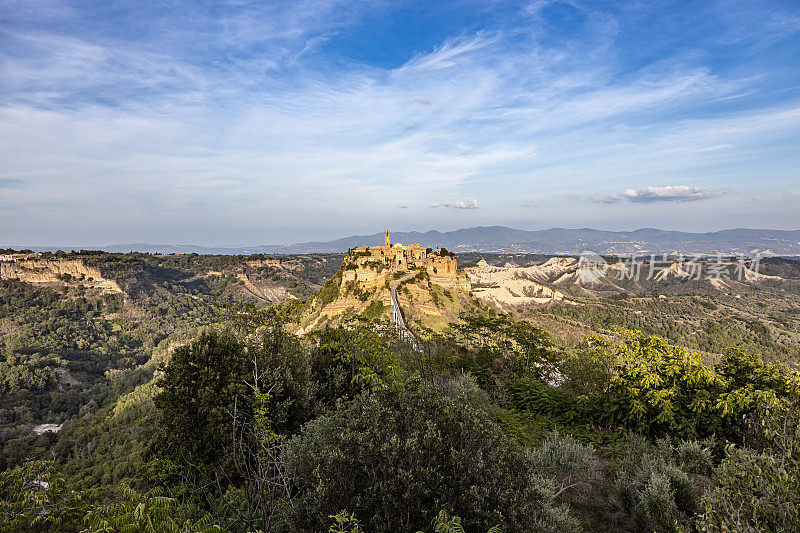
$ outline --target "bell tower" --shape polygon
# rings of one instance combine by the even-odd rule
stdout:
[[[387,229],[385,232],[385,245],[386,247],[390,247],[391,246],[390,239],[390,231]]]

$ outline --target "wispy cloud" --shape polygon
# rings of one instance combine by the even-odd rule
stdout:
[[[461,209],[478,209],[478,201],[474,199],[470,200],[462,200],[432,204],[431,207],[436,208],[441,207]]]
[[[0,178],[0,189],[18,189],[26,186],[28,181],[18,179],[8,178]]]
[[[374,221],[408,223],[411,213],[419,227],[447,227],[464,219],[457,209],[481,207],[468,215],[494,224],[529,216],[532,198],[542,223],[587,225],[609,211],[585,200],[628,202],[632,218],[654,203],[677,210],[683,202],[711,197],[730,186],[737,191],[796,189],[800,131],[800,76],[791,62],[746,60],[751,51],[778,41],[789,48],[796,17],[774,6],[776,36],[767,41],[763,30],[741,23],[734,13],[748,8],[726,5],[725,18],[692,4],[664,6],[534,2],[529,12],[515,4],[491,3],[479,15],[457,5],[447,7],[468,20],[461,25],[431,24],[449,31],[409,40],[391,24],[400,4],[309,0],[290,3],[233,2],[213,10],[203,3],[151,5],[139,16],[123,17],[102,7],[58,9],[59,3],[6,3],[0,55],[0,176],[36,176],[27,186],[3,189],[19,208],[42,214],[26,225],[0,211],[0,228],[23,235],[55,231],[101,240],[100,230],[156,232],[173,227],[175,239],[207,241],[212,233],[196,228],[212,226],[224,240],[235,234],[244,243],[303,239],[293,228],[341,234]],[[676,10],[698,9],[692,22],[663,31],[658,9]],[[718,41],[708,44],[713,33],[745,58],[739,66],[714,60]],[[607,195],[629,184],[672,183],[675,175],[694,186],[648,187]],[[764,202],[751,208],[753,216],[774,216]],[[435,204],[452,209],[429,209],[431,199],[463,198]],[[800,224],[800,219],[786,210],[785,225]],[[664,214],[664,225],[677,219],[674,210]],[[87,206],[78,217],[74,205]],[[581,200],[585,211],[572,209]]]
[[[444,69],[456,66],[460,63],[473,61],[471,56],[476,52],[484,51],[492,45],[497,43],[503,36],[498,32],[492,35],[485,32],[480,32],[476,35],[468,38],[461,37],[449,39],[442,45],[431,52],[419,54],[407,62],[399,71],[419,70],[417,71]]]
[[[416,96],[410,100],[413,103],[417,103],[429,106],[433,106],[433,101],[429,98],[422,96]]]
[[[639,203],[666,202],[682,202],[704,200],[721,196],[725,192],[687,186],[665,186],[661,187],[653,186],[636,189],[627,189],[619,193],[603,197],[596,197],[595,201],[601,203],[616,203],[624,200]]]

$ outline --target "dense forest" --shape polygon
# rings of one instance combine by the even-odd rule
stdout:
[[[263,302],[240,288],[242,258],[83,254],[121,284],[123,294],[92,294],[75,283],[37,286],[15,280],[0,281],[1,416],[0,531],[544,531],[791,531],[800,529],[800,376],[792,367],[798,350],[793,337],[775,338],[770,327],[720,320],[718,337],[693,335],[688,319],[673,331],[651,318],[669,314],[692,316],[726,302],[701,295],[680,295],[669,309],[663,300],[600,299],[572,315],[550,306],[522,315],[503,314],[487,308],[472,309],[444,331],[427,333],[416,345],[400,342],[391,330],[364,319],[295,337],[284,327],[303,301]],[[327,264],[311,260],[309,268],[281,269],[274,283],[299,283],[306,295],[332,275]],[[594,332],[568,346],[538,324],[537,317],[575,322]],[[640,322],[623,322],[629,305],[640,306]],[[41,423],[59,424],[60,431],[37,434],[31,429]],[[741,342],[711,342],[736,335]]]

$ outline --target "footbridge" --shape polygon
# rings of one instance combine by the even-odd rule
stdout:
[[[417,274],[411,273],[393,282],[390,287],[392,312],[396,329],[401,340],[408,342],[414,350],[419,351],[419,345],[417,340],[408,328],[405,323],[396,293],[397,289],[402,283],[411,279]]]

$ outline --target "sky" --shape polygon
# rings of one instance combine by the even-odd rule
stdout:
[[[800,3],[796,1],[456,1],[442,2],[299,0],[289,2],[211,1],[107,1],[5,0],[0,3],[0,245],[95,245],[139,242],[234,246],[324,240],[354,234],[503,225],[524,229],[559,227],[627,230],[646,227],[700,232],[739,227],[800,230]]]

